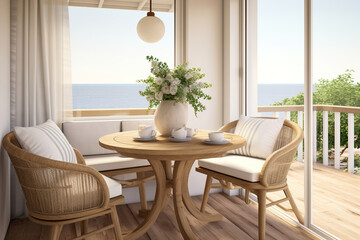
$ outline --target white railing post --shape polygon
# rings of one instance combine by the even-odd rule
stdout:
[[[328,165],[328,111],[323,111],[323,165]]]
[[[303,141],[302,141],[299,146],[298,149],[298,161],[303,162]],[[299,124],[302,129],[303,127],[303,113],[302,111],[298,111],[297,113],[298,117],[298,126]]]
[[[285,119],[290,120],[291,118],[291,114],[290,116],[291,112],[286,111],[285,113],[284,111],[284,115]]]
[[[334,141],[335,153],[334,159],[335,158],[334,166],[336,169],[340,169],[340,112],[335,112],[335,137]]]
[[[354,114],[352,113],[348,113],[348,173],[354,173]]]
[[[313,111],[313,162],[316,162],[317,160],[317,112],[315,111]]]

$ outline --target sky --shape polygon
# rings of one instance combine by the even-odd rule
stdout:
[[[152,55],[167,63],[172,68],[174,64],[174,27],[173,13],[156,12],[156,16],[162,19],[165,25],[165,34],[162,40],[154,44],[150,44],[142,41],[137,34],[136,27],[140,19],[146,16],[146,12],[142,11],[77,7],[69,7],[70,23],[71,54],[72,68],[72,77],[73,83],[134,83],[139,79],[146,78],[150,73],[151,64],[146,61],[146,55]]]
[[[137,36],[136,27],[139,20],[146,15],[146,11],[140,11],[75,7],[70,7],[70,25],[73,83],[135,83],[137,79],[146,78],[150,72],[150,64],[144,59],[148,55],[153,55],[168,63],[172,68],[174,57],[174,24],[173,13],[165,13],[157,12],[156,16],[162,19],[165,24],[165,35],[162,40],[154,44],[145,43]],[[302,84],[304,80],[303,56],[304,34],[303,0],[258,0],[258,84],[281,84],[285,83]],[[360,83],[360,0],[313,0],[314,4],[313,37],[313,82],[320,78],[333,78],[349,69],[355,69],[354,77],[356,81]]]
[[[303,84],[304,78],[304,7],[303,0],[259,0],[258,5],[258,83],[272,84],[275,83],[290,83]],[[360,83],[360,0],[313,0],[313,82],[317,82],[319,78],[327,78],[331,79],[340,74],[344,73],[346,69],[354,69],[355,73],[353,75],[356,81]]]

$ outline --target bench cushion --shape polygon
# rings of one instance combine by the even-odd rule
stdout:
[[[102,175],[108,187],[109,191],[110,198],[116,197],[122,195],[122,185],[116,181],[104,175]]]
[[[105,171],[110,170],[123,169],[137,167],[149,166],[150,165],[148,161],[144,159],[137,159],[120,156],[119,154],[113,154],[111,155],[104,155],[88,156],[84,157],[85,160],[87,165],[92,167],[99,171]]]
[[[245,180],[251,182],[258,182],[259,180],[260,173],[265,162],[264,159],[235,155],[229,155],[223,157],[207,159],[199,160],[199,166],[207,169],[225,174],[234,177]]]
[[[88,155],[105,154],[112,154],[116,151],[111,151],[101,147],[98,142],[100,137],[111,133],[120,132],[121,124],[120,120],[112,121],[85,121],[63,122],[63,130],[64,134],[72,146],[80,151],[84,156]]]
[[[152,119],[142,119],[140,120],[122,120],[122,125],[121,130],[122,132],[127,131],[129,131],[138,130],[138,126],[141,125],[154,125],[154,123]]]

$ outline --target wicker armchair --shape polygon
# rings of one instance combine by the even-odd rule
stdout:
[[[2,144],[5,149],[9,154],[25,196],[30,220],[43,225],[51,226],[51,239],[58,239],[60,235],[63,225],[78,222],[82,222],[82,235],[79,239],[113,228],[117,239],[122,239],[120,226],[116,208],[116,205],[123,203],[125,198],[121,195],[110,199],[108,186],[100,173],[94,169],[85,165],[85,162],[81,154],[74,148],[77,158],[78,164],[57,161],[35,155],[21,148],[13,132],[9,132],[3,139]],[[87,231],[87,220],[93,217],[110,214],[113,223],[110,225],[89,233]]]
[[[287,175],[289,170],[298,146],[301,142],[303,138],[303,132],[300,126],[288,120],[285,120],[274,147],[274,151],[265,161],[262,167],[259,177],[259,181],[253,182],[248,181],[205,168],[200,166],[196,167],[196,171],[207,175],[207,179],[201,207],[201,211],[204,213],[211,187],[236,188],[242,188],[246,189],[245,201],[249,204],[249,192],[256,194],[258,198],[258,217],[259,239],[265,239],[266,213],[266,208],[288,200],[299,222],[303,224],[303,219],[293,199],[287,184]],[[286,198],[266,204],[266,193],[275,191],[284,191]],[[238,122],[236,121],[224,125],[219,131],[229,132],[233,132]],[[221,185],[213,185],[212,182],[213,178],[218,179]]]

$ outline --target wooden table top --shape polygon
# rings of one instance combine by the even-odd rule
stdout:
[[[167,137],[157,136],[155,141],[149,142],[137,142],[132,139],[138,135],[138,131],[134,131],[120,132],[107,135],[104,136],[99,139],[99,145],[107,149],[114,150],[125,156],[137,158],[167,160],[188,160],[208,158],[221,156],[228,151],[242,147],[246,141],[244,137],[229,133],[225,133],[224,138],[230,140],[230,143],[222,145],[210,145],[203,143],[203,140],[208,138],[208,133],[212,131],[202,130],[198,130],[190,141],[186,142],[170,142]]]

